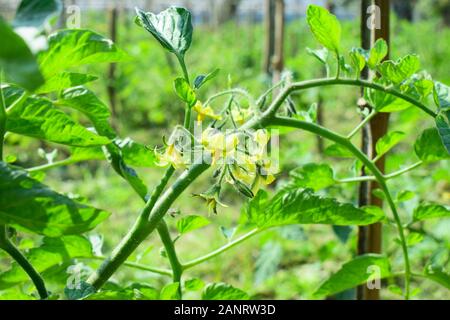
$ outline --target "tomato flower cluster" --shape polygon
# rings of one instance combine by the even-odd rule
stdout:
[[[213,126],[217,121],[222,120],[222,115],[218,114],[208,105],[204,106],[199,100],[192,108],[197,114],[196,129],[193,136],[184,128],[176,128],[169,140],[164,153],[154,152],[157,156],[159,166],[171,165],[176,169],[185,169],[195,159],[201,159],[201,161],[208,161],[211,166],[215,168],[214,177],[218,180],[208,191],[195,195],[206,200],[210,212],[217,212],[217,204],[224,206],[219,199],[221,189],[224,182],[231,185],[242,194],[248,197],[253,197],[262,185],[268,185],[274,181],[277,169],[273,164],[267,153],[267,147],[270,137],[268,130],[260,129],[255,131],[238,129],[220,129]],[[249,109],[231,109],[227,116],[233,118],[234,123],[243,124],[250,115]],[[202,130],[203,120],[208,117],[216,121]]]

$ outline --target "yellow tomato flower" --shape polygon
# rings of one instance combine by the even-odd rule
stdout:
[[[197,120],[198,122],[202,122],[205,118],[205,117],[209,117],[216,120],[220,120],[223,118],[219,115],[215,114],[214,110],[208,105],[207,106],[203,106],[203,104],[199,101],[197,101],[193,108],[197,113]]]
[[[246,122],[244,121],[249,118],[251,114],[250,110],[248,109],[239,109],[233,108],[231,112],[232,117],[235,122],[240,125],[242,125]]]
[[[220,158],[226,158],[234,153],[239,142],[239,137],[235,134],[225,135],[220,131],[216,129],[212,128],[207,128],[202,134],[201,142],[205,149],[211,153],[212,157],[212,162],[213,166]]]
[[[164,153],[162,154],[158,153],[155,149],[155,154],[158,161],[156,165],[163,167],[168,165],[172,165],[175,169],[185,169],[186,167],[186,163],[180,151],[177,150],[174,143],[173,143],[169,145],[168,145]]]

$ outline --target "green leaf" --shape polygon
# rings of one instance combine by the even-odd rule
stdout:
[[[4,163],[0,161],[0,222],[4,224],[9,224],[26,231],[48,236],[53,237],[58,237],[63,235],[83,233],[92,229],[97,225],[108,217],[109,213],[75,201],[50,189],[41,183],[29,177],[26,171],[12,169]]]
[[[193,279],[186,280],[184,283],[184,288],[187,290],[192,291],[196,291],[201,290],[204,286],[205,285],[203,281],[201,279],[195,278],[191,278]]]
[[[391,81],[395,84],[399,84],[410,78],[413,74],[419,70],[420,66],[420,61],[417,55],[408,55],[402,58],[401,58],[394,62],[390,60],[384,62],[379,66],[378,70],[383,76],[385,78]]]
[[[416,195],[414,192],[407,190],[403,190],[397,194],[396,201],[399,202],[404,202],[412,199],[416,197]]]
[[[450,119],[450,111],[446,111],[446,115],[447,119],[442,115],[438,115],[436,118],[436,125],[442,143],[445,147],[447,154],[450,154],[450,123],[449,125]]]
[[[449,290],[450,290],[450,274],[442,267],[435,266],[430,264],[425,267],[425,269],[424,273],[427,278],[443,286]]]
[[[86,296],[83,300],[156,300],[159,296],[159,292],[153,287],[136,283],[126,288],[118,290],[103,290]]]
[[[385,40],[383,39],[378,39],[375,43],[373,47],[371,48],[369,57],[367,63],[370,69],[374,69],[378,66],[377,65],[381,63],[388,53],[388,46]]]
[[[0,37],[2,44],[0,47],[0,69],[2,69],[6,75],[8,81],[19,85],[29,91],[33,91],[43,84],[44,80],[42,76],[35,58],[25,42],[19,35],[15,33],[9,25],[0,17]]]
[[[369,103],[370,105],[374,106],[377,111],[382,112],[394,112],[401,111],[407,109],[412,106],[412,104],[404,100],[391,95],[379,90],[365,88],[365,98]]]
[[[307,21],[311,30],[318,42],[328,49],[337,53],[339,51],[341,36],[341,27],[339,22],[337,18],[325,9],[319,6],[313,5],[309,5],[307,9]]]
[[[424,240],[424,236],[422,233],[414,232],[410,232],[407,237],[406,240],[408,246],[413,246],[419,243]]]
[[[334,199],[321,197],[315,194],[309,189],[303,190],[295,188],[286,188],[279,191],[273,198],[269,200],[267,194],[263,191],[259,191],[257,195],[248,203],[244,211],[247,216],[249,222],[261,228],[293,224],[323,224],[346,225],[367,225],[384,219],[384,215],[382,211],[377,211],[361,209],[355,207],[351,204],[345,203],[340,203]]]
[[[243,291],[228,284],[220,282],[221,283],[212,283],[207,285],[204,290],[202,294],[202,300],[248,300],[249,298],[248,294]]]
[[[331,157],[346,158],[353,158],[353,154],[346,148],[343,146],[339,144],[333,144],[329,146],[324,151],[326,155]]]
[[[188,104],[191,107],[195,104],[197,100],[196,95],[194,91],[190,86],[187,81],[183,78],[176,78],[174,82],[174,87],[175,91],[181,100]]]
[[[433,91],[434,95],[434,100],[439,110],[448,110],[450,107],[450,87],[440,82],[435,82],[434,85],[434,89]]]
[[[275,241],[268,241],[262,248],[256,261],[255,264],[254,281],[255,285],[261,284],[267,279],[271,277],[278,271],[278,267],[281,261],[283,254],[283,249],[280,243]]]
[[[354,68],[357,73],[358,77],[360,73],[364,68],[366,64],[366,60],[364,54],[364,50],[360,48],[354,48],[349,52],[351,66]]]
[[[74,121],[65,113],[55,108],[51,102],[43,98],[28,98],[22,105],[14,108],[8,115],[7,130],[14,133],[32,137],[66,145],[83,147],[88,146],[98,146],[110,143],[110,140],[105,137],[100,136],[90,131]]]
[[[376,144],[376,153],[377,157],[379,157],[385,154],[390,150],[402,140],[404,139],[405,135],[405,133],[400,131],[393,131],[388,133],[378,140]]]
[[[90,295],[95,293],[96,291],[95,287],[85,281],[81,281],[78,285],[72,288],[65,287],[64,292],[66,296],[69,300],[77,300],[82,299]]]
[[[177,229],[180,234],[184,234],[192,231],[206,226],[210,224],[212,222],[206,218],[202,216],[195,215],[191,215],[189,216],[183,217],[182,219],[178,220],[176,225]]]
[[[158,42],[166,49],[180,57],[184,57],[185,53],[191,46],[193,29],[191,18],[191,13],[186,9],[178,7],[171,7],[156,15],[150,12],[147,13],[136,8],[136,23],[140,26],[144,28],[153,35]]]
[[[119,148],[123,158],[126,164],[137,167],[155,167],[156,157],[154,151],[143,145],[129,138],[124,139],[115,139],[114,144]]]
[[[13,21],[13,25],[15,28],[20,27],[34,27],[38,28],[42,26],[50,19],[54,17],[58,16],[62,8],[60,1],[56,0],[22,0],[17,10],[15,18]]]
[[[416,141],[414,145],[414,149],[416,154],[422,161],[427,162],[431,162],[448,159],[450,158],[450,155],[445,148],[440,137],[437,128],[430,128],[423,131],[419,136]]]
[[[85,237],[74,235],[72,236],[65,236],[58,238],[52,238],[44,237],[42,244],[38,247],[30,249],[25,255],[28,260],[39,273],[42,273],[55,266],[63,264],[70,263],[73,258],[87,258],[92,257],[92,250],[91,243]],[[19,284],[24,282],[29,281],[29,277],[21,267],[15,262],[11,265],[10,269],[0,274],[0,288],[2,289]]]
[[[329,54],[329,50],[326,48],[319,49],[315,50],[308,48],[307,49],[307,53],[312,56],[314,57],[322,63],[322,64],[327,65],[328,56]]]
[[[128,56],[114,45],[111,40],[107,39],[100,35],[89,30],[77,29],[68,29],[57,32],[49,37],[49,46],[47,50],[40,53],[38,56],[42,72],[47,79],[54,75],[58,74],[70,68],[86,65],[100,63],[107,63],[125,61]]]
[[[314,294],[317,297],[329,296],[360,285],[372,280],[385,278],[391,274],[391,270],[389,260],[384,256],[376,254],[368,254],[359,256],[346,263],[334,274],[324,282]]]
[[[220,70],[221,69],[216,68],[215,70],[211,72],[206,75],[200,75],[195,78],[194,83],[194,87],[195,89],[199,89],[208,81],[216,77]]]
[[[450,216],[450,209],[449,209],[444,206],[436,204],[425,203],[421,203],[414,211],[413,216],[413,220],[416,221],[421,221],[430,219],[443,218],[449,218]]]
[[[87,116],[94,126],[98,133],[111,139],[113,139],[116,135],[109,122],[110,112],[108,106],[101,101],[93,92],[83,87],[75,87],[65,90],[61,95],[57,103],[77,110],[78,110]]]
[[[180,294],[179,290],[180,288],[180,284],[179,282],[175,282],[167,285],[164,287],[162,289],[160,293],[160,299],[163,300],[179,300],[180,298]]]
[[[302,167],[292,170],[289,174],[293,178],[293,182],[297,187],[310,188],[316,191],[332,186],[336,183],[334,176],[333,169],[329,165],[325,164],[319,164],[311,163],[305,165]]]
[[[41,94],[59,91],[69,88],[82,85],[99,79],[96,76],[78,73],[68,72],[63,72],[53,76],[46,80],[45,84],[37,89],[36,93]]]

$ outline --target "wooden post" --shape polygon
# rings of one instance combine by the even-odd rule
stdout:
[[[265,0],[265,43],[263,63],[263,72],[269,75],[272,75],[271,64],[272,58],[274,54],[274,46],[275,36],[274,29],[275,31],[274,24],[275,26],[274,11],[275,11],[274,0]]]
[[[112,116],[112,121],[114,125],[114,120],[117,115],[117,103],[116,80],[116,63],[110,63],[108,71],[108,84],[107,89]],[[118,6],[115,2],[112,8],[110,8],[109,34],[111,40],[115,43],[117,42],[117,26],[119,11]]]
[[[372,32],[368,27],[367,22],[369,19],[369,8],[372,4],[372,0],[362,0],[361,5],[361,12],[360,16],[361,18],[360,27],[361,47],[364,49],[369,50],[371,46]],[[358,229],[357,253],[359,256],[368,252],[368,226],[360,226]],[[361,182],[359,186],[358,199],[359,208],[370,204],[370,198],[371,198],[369,182]],[[372,158],[371,151],[371,137],[369,125],[367,125],[362,128],[361,141],[361,150],[370,158]],[[362,285],[357,287],[356,299],[360,300],[364,300],[365,296],[365,291],[366,285]],[[361,74],[361,78],[367,80],[369,77],[369,70],[366,66]],[[365,108],[370,108],[366,101],[361,97],[359,106],[361,110]],[[363,167],[361,174],[362,176],[366,174],[365,170]],[[364,88],[361,91],[361,96],[364,97]]]
[[[372,32],[372,45],[377,40],[381,38],[385,40],[389,46],[390,40],[390,0],[372,0],[377,9],[373,14],[381,15],[375,19],[381,23]],[[382,249],[382,223],[376,223],[368,226],[366,230],[361,230],[360,237],[358,244],[361,250],[360,254],[367,253],[381,253]],[[370,143],[362,142],[367,144],[362,148],[366,151],[370,151],[372,157],[376,157],[376,152],[375,148],[377,141],[387,133],[389,118],[389,113],[379,113],[370,121],[369,125]],[[376,197],[372,196],[372,191],[379,187],[375,181],[367,185],[369,186],[367,190],[360,189],[360,195],[364,192],[369,204],[375,206],[382,207],[383,201]],[[378,300],[380,296],[379,289],[369,289],[364,285],[364,291],[360,298],[368,300]],[[385,167],[385,157],[383,156],[375,165],[384,173]],[[386,59],[390,58],[388,53]],[[360,204],[362,199],[360,196]],[[366,23],[366,19],[363,23]]]
[[[281,76],[284,68],[284,44],[285,22],[285,7],[284,0],[275,0],[275,11],[274,24],[275,28],[274,33],[274,53],[272,59],[272,65],[273,77],[272,82],[277,83],[281,80]]]

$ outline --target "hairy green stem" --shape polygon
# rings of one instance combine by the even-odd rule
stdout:
[[[172,204],[183,191],[200,175],[209,168],[209,165],[202,163],[200,164],[194,164],[189,170],[182,173],[173,185],[161,195],[153,207],[149,207],[150,201],[147,204],[133,227],[116,248],[111,255],[100,267],[96,272],[89,277],[88,281],[94,288],[99,289],[125,261],[146,237],[155,230]],[[143,217],[149,217],[145,220]]]
[[[316,124],[298,120],[288,118],[274,117],[270,122],[271,124],[281,126],[297,128],[314,133],[344,146],[370,170],[378,182],[384,193],[395,220],[400,238],[403,254],[405,266],[405,299],[409,299],[410,293],[410,276],[411,272],[407,245],[404,233],[404,229],[402,224],[394,202],[387,186],[385,177],[372,161],[346,138]]]
[[[377,113],[375,109],[372,112],[352,130],[347,137],[347,139],[350,139],[354,137],[358,131],[366,125]]]
[[[251,237],[264,230],[266,229],[260,229],[256,228],[238,238],[219,248],[210,253],[190,261],[183,264],[182,266],[183,270],[185,270],[193,267],[215,257],[236,246]]]
[[[386,175],[384,176],[386,180],[388,180],[404,174],[415,169],[423,164],[423,161],[419,161],[405,168],[394,172]]]
[[[41,299],[45,299],[49,296],[43,279],[39,273],[38,273],[27,259],[17,248],[10,240],[7,233],[8,233],[6,225],[0,225],[0,248],[10,255],[20,266],[27,274],[30,278],[35,286]]]
[[[361,176],[357,177],[354,177],[341,179],[337,179],[336,182],[341,184],[348,183],[355,183],[367,181],[374,181],[376,180],[374,176]]]
[[[69,165],[79,162],[79,161],[71,159],[72,158],[68,158],[63,160],[50,163],[34,167],[28,168],[25,170],[29,172],[45,171],[58,167]]]
[[[172,273],[171,270],[159,268],[152,267],[142,264],[130,261],[125,261],[123,265],[132,268],[144,271],[146,271],[158,274],[172,277]],[[103,261],[107,259],[107,257],[103,256],[93,256],[85,259],[94,260],[98,260]]]

